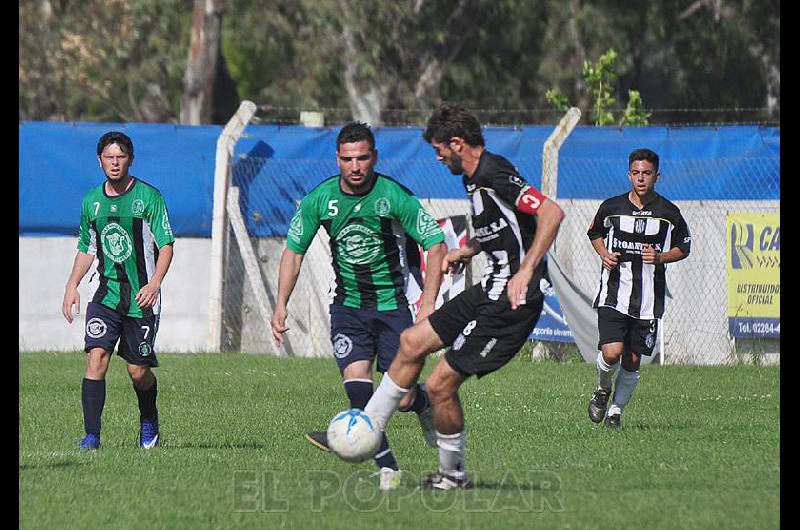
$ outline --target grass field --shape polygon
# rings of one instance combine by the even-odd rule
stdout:
[[[406,476],[399,491],[379,492],[374,463],[348,464],[305,443],[303,433],[324,428],[333,414],[347,407],[337,369],[332,359],[286,359],[238,354],[161,355],[158,370],[162,446],[149,452],[136,448],[139,409],[122,361],[115,356],[108,374],[101,450],[80,454],[76,447],[83,433],[80,388],[85,356],[79,353],[32,353],[19,355],[19,528],[402,528],[406,529],[465,528],[778,528],[780,521],[780,368],[737,365],[726,367],[666,366],[643,367],[640,384],[623,417],[623,429],[616,433],[590,423],[585,412],[595,379],[593,366],[582,363],[531,362],[520,357],[500,371],[481,380],[468,380],[461,392],[467,423],[467,462],[478,489],[471,491],[430,492],[417,489],[420,478],[437,467],[437,451],[425,446],[414,414],[395,414],[388,428],[390,441]]]

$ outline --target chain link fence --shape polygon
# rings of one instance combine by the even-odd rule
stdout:
[[[726,364],[739,361],[742,357],[767,352],[780,352],[777,340],[736,341],[729,335],[726,299],[726,213],[780,213],[780,201],[764,199],[744,200],[686,200],[679,197],[716,194],[703,186],[710,186],[719,181],[702,177],[731,171],[731,160],[685,160],[678,162],[662,158],[660,170],[662,174],[655,188],[668,188],[677,198],[664,195],[678,206],[689,227],[692,238],[692,252],[686,260],[667,265],[667,296],[665,313],[660,325],[663,343],[663,362],[693,364]],[[602,200],[558,198],[558,202],[566,214],[554,247],[566,273],[585,295],[593,298],[599,283],[601,264],[585,233]],[[736,159],[737,171],[730,176],[729,186],[753,191],[754,196],[770,196],[778,193],[775,176],[779,171],[779,158]],[[559,171],[563,173],[571,171],[583,174],[588,186],[593,186],[604,174],[599,167],[604,161],[588,159],[571,159],[559,162]],[[623,193],[630,188],[623,166],[619,180],[605,183],[609,197]]]
[[[331,356],[327,292],[333,276],[327,233],[321,228],[305,257],[298,281],[290,299],[285,348],[278,350],[271,336],[269,320],[276,299],[279,264],[288,225],[299,201],[321,181],[339,172],[334,160],[284,160],[240,156],[234,160],[230,185],[239,188],[239,206],[248,237],[241,239],[231,230],[226,243],[224,277],[223,350],[301,356]],[[743,352],[780,348],[774,342],[753,344],[735,343],[728,333],[726,306],[726,212],[780,213],[780,201],[757,198],[778,196],[779,157],[729,160],[705,159],[676,161],[662,155],[661,176],[656,188],[681,209],[693,236],[692,253],[688,259],[667,266],[668,298],[661,329],[666,363],[724,364],[736,361]],[[574,284],[591,299],[599,281],[600,263],[585,233],[602,200],[568,197],[581,194],[557,188],[557,201],[567,214],[553,248]],[[621,172],[602,167],[610,161],[569,157],[558,161],[558,174],[579,174],[583,189],[598,188],[606,198],[629,190],[623,159]],[[463,215],[465,232],[470,233],[467,199],[429,199],[414,189],[432,216],[439,219]],[[726,190],[712,190],[721,180],[707,177],[722,172],[731,174],[724,179],[727,187],[752,190],[753,200],[695,199],[699,196],[724,196]],[[420,160],[381,159],[376,169],[392,176],[398,167],[413,168]],[[466,285],[479,281],[485,261],[480,254],[465,272]],[[245,264],[248,245],[252,252],[260,274],[261,288],[247,276]],[[263,288],[269,301],[269,315],[259,308],[256,291]],[[609,182],[608,174],[619,174],[619,178]],[[456,178],[446,185],[461,187]],[[526,175],[534,184],[538,180]]]

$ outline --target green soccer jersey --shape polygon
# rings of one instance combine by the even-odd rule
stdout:
[[[287,247],[295,253],[305,254],[321,224],[329,235],[335,282],[333,289],[333,303],[349,307],[385,311],[406,307],[405,286],[408,277],[407,234],[426,250],[435,244],[444,241],[444,235],[437,221],[430,216],[415,196],[407,189],[389,177],[376,173],[374,185],[370,191],[359,195],[345,194],[340,188],[338,175],[325,180],[304,198],[292,219],[287,239]]]
[[[154,274],[159,248],[174,242],[165,202],[159,191],[152,186],[136,178],[131,188],[122,195],[111,197],[105,194],[105,183],[93,188],[83,198],[78,250],[98,257],[98,282],[90,281],[90,286],[95,289],[92,301],[106,306],[124,315],[138,318],[160,312],[160,295],[153,308],[143,311],[134,299],[139,290],[148,283]]]

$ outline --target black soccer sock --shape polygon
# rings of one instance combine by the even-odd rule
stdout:
[[[158,425],[158,413],[156,405],[157,391],[157,380],[153,374],[153,383],[147,390],[140,390],[134,384],[134,389],[137,395],[140,413],[140,422],[145,419],[152,420]]]
[[[366,380],[356,380],[345,380],[344,384],[346,392],[350,400],[350,407],[363,410],[373,393],[373,385],[372,381]],[[398,465],[394,456],[390,448],[385,434],[383,434],[381,443],[376,453],[375,462],[380,467],[387,467],[396,470],[398,469]]]
[[[422,412],[428,407],[430,402],[426,391],[423,385],[415,384],[416,392],[414,400],[408,409],[401,409],[403,412],[408,411],[412,411],[418,413]]]
[[[353,408],[364,409],[373,393],[373,384],[371,380],[356,379],[344,380],[344,387],[350,401],[350,407]]]
[[[389,446],[387,436],[383,433],[381,443],[375,455],[374,460],[380,468],[387,467],[395,470],[399,469],[397,462]]]
[[[106,389],[105,380],[93,380],[84,378],[82,382],[82,404],[85,430],[86,434],[91,434],[100,435],[101,427],[101,417],[104,405],[106,393]]]

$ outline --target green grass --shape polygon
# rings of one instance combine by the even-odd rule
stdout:
[[[163,444],[151,452],[137,449],[138,408],[122,361],[114,357],[108,375],[101,450],[82,454],[75,449],[83,431],[79,389],[85,360],[81,353],[32,353],[19,356],[19,528],[401,528],[427,530],[438,528],[778,528],[780,503],[780,373],[777,367],[744,366],[712,367],[685,366],[643,367],[639,386],[623,417],[623,430],[614,433],[589,422],[586,411],[595,379],[593,366],[579,363],[531,362],[520,356],[500,371],[481,380],[470,379],[460,391],[467,422],[467,464],[479,488],[468,492],[424,492],[416,489],[419,479],[437,466],[437,451],[424,445],[414,414],[395,414],[388,429],[392,447],[406,473],[401,491],[378,492],[373,463],[349,464],[304,442],[304,432],[324,428],[332,415],[347,406],[333,359],[287,359],[237,354],[191,355],[160,354],[159,401]]]

